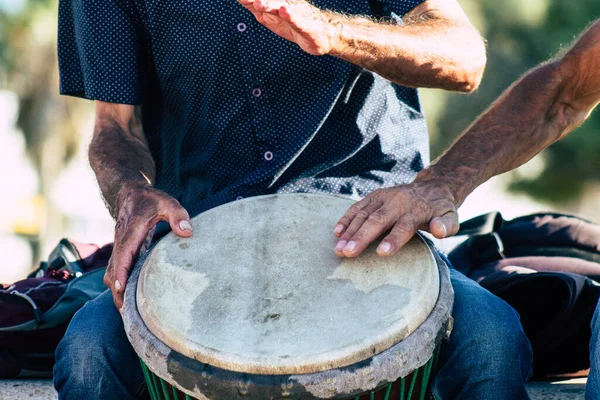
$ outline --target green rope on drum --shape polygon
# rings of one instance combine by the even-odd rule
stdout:
[[[164,400],[171,400],[171,398],[167,387],[164,381],[165,380],[159,379],[162,390],[164,396]]]
[[[160,400],[155,390],[151,376],[151,373],[148,369],[144,362],[140,360],[140,363],[142,367],[143,374],[145,378],[150,396],[152,400]]]
[[[400,400],[404,400],[405,399],[404,395],[405,389],[405,377],[401,378],[400,387]]]
[[[431,371],[434,359],[434,356],[432,356],[425,366],[423,372],[424,373],[423,378],[421,384],[421,390],[419,398],[420,400],[424,400],[427,388],[431,374]]]
[[[386,393],[384,397],[384,400],[390,400],[390,396],[392,388],[393,383],[389,383],[387,388]]]
[[[437,366],[438,362],[441,351],[442,344],[441,346],[440,344],[436,349],[434,355],[434,361],[433,363],[436,368]]]
[[[173,392],[174,400],[179,400],[179,395],[177,389],[173,386],[171,386],[172,392]]]
[[[162,400],[160,396],[160,389],[159,378],[155,374],[151,373],[150,372],[150,376],[152,380],[156,393],[157,397],[158,400]]]
[[[436,368],[439,357],[441,350],[441,346],[438,346],[435,350],[433,355],[428,362],[425,367],[424,372],[424,376],[422,381],[421,386],[420,400],[425,400],[426,393],[428,385],[432,375],[435,371],[433,370]]]
[[[419,370],[418,369],[414,371],[413,375],[409,389],[407,399],[410,400],[412,396],[412,394],[414,390],[415,385],[418,375]]]

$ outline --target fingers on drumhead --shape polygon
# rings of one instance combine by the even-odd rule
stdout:
[[[406,219],[401,219],[393,226],[389,234],[382,240],[377,249],[378,256],[391,256],[401,249],[417,232],[417,228],[414,223]]]
[[[397,217],[393,211],[383,206],[372,213],[371,212],[355,234],[349,239],[347,244],[342,251],[346,257],[355,257],[364,251],[369,245],[375,241],[385,232],[391,228]]]
[[[369,195],[363,199],[357,202],[350,206],[346,212],[338,222],[334,230],[334,234],[338,237],[341,237],[350,225],[357,214],[365,207],[371,203],[372,199]]]
[[[354,237],[355,235],[363,226],[376,211],[380,208],[381,204],[375,201],[371,201],[363,206],[357,211],[353,209],[354,214],[351,220],[347,226],[343,233],[340,237],[340,239],[348,242],[355,239],[359,239]]]

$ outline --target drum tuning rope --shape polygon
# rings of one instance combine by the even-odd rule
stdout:
[[[432,371],[437,364],[440,352],[440,346],[438,346],[429,361],[420,369],[415,370],[410,379],[410,384],[406,395],[406,377],[399,380],[393,383],[388,384],[383,400],[394,400],[391,396],[393,385],[399,383],[399,400],[410,400],[412,399],[418,376],[419,371],[423,370],[423,377],[421,381],[421,390],[419,393],[419,400],[425,400],[427,391],[427,387],[431,376]],[[369,396],[369,400],[375,400],[377,392],[371,392]],[[365,395],[355,396],[354,400],[360,400]]]

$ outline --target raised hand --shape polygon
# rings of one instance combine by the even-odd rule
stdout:
[[[391,256],[410,240],[417,230],[427,230],[436,237],[441,239],[455,234],[458,230],[459,226],[454,197],[449,189],[443,184],[436,180],[422,182],[416,181],[407,185],[377,190],[358,202],[351,206],[335,227],[334,233],[339,239],[335,249],[337,255],[343,257],[356,257],[366,249],[368,245],[375,241],[384,233],[389,232],[381,241],[377,249],[378,256]]]
[[[125,194],[119,205],[115,233],[114,249],[104,279],[105,284],[111,289],[116,307],[120,310],[123,304],[123,297],[126,284],[137,255],[156,225],[160,221],[167,221],[175,234],[182,237],[191,237],[192,229],[188,213],[174,198],[163,192],[150,186],[138,186],[124,192]]]
[[[337,36],[336,14],[319,9],[304,0],[238,0],[238,2],[250,11],[260,23],[279,36],[297,44],[306,52],[313,55],[323,55],[329,53],[332,49]]]

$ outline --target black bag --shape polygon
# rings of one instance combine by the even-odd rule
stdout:
[[[48,262],[44,262],[26,279],[17,282],[7,287],[0,288],[0,379],[30,376],[46,376],[51,373],[54,363],[54,352],[74,314],[88,301],[94,298],[106,290],[103,280],[104,274],[112,249],[111,245],[100,248],[94,245],[82,244],[63,239],[49,256]]]
[[[589,367],[589,343],[591,336],[591,322],[600,294],[600,225],[571,215],[551,213],[543,213],[524,216],[508,221],[504,221],[500,213],[495,212],[477,217],[461,224],[459,235],[469,235],[468,239],[450,252],[449,258],[455,268],[510,304],[520,315],[524,330],[531,343],[534,357],[534,378],[541,379],[577,373],[582,376]]]

